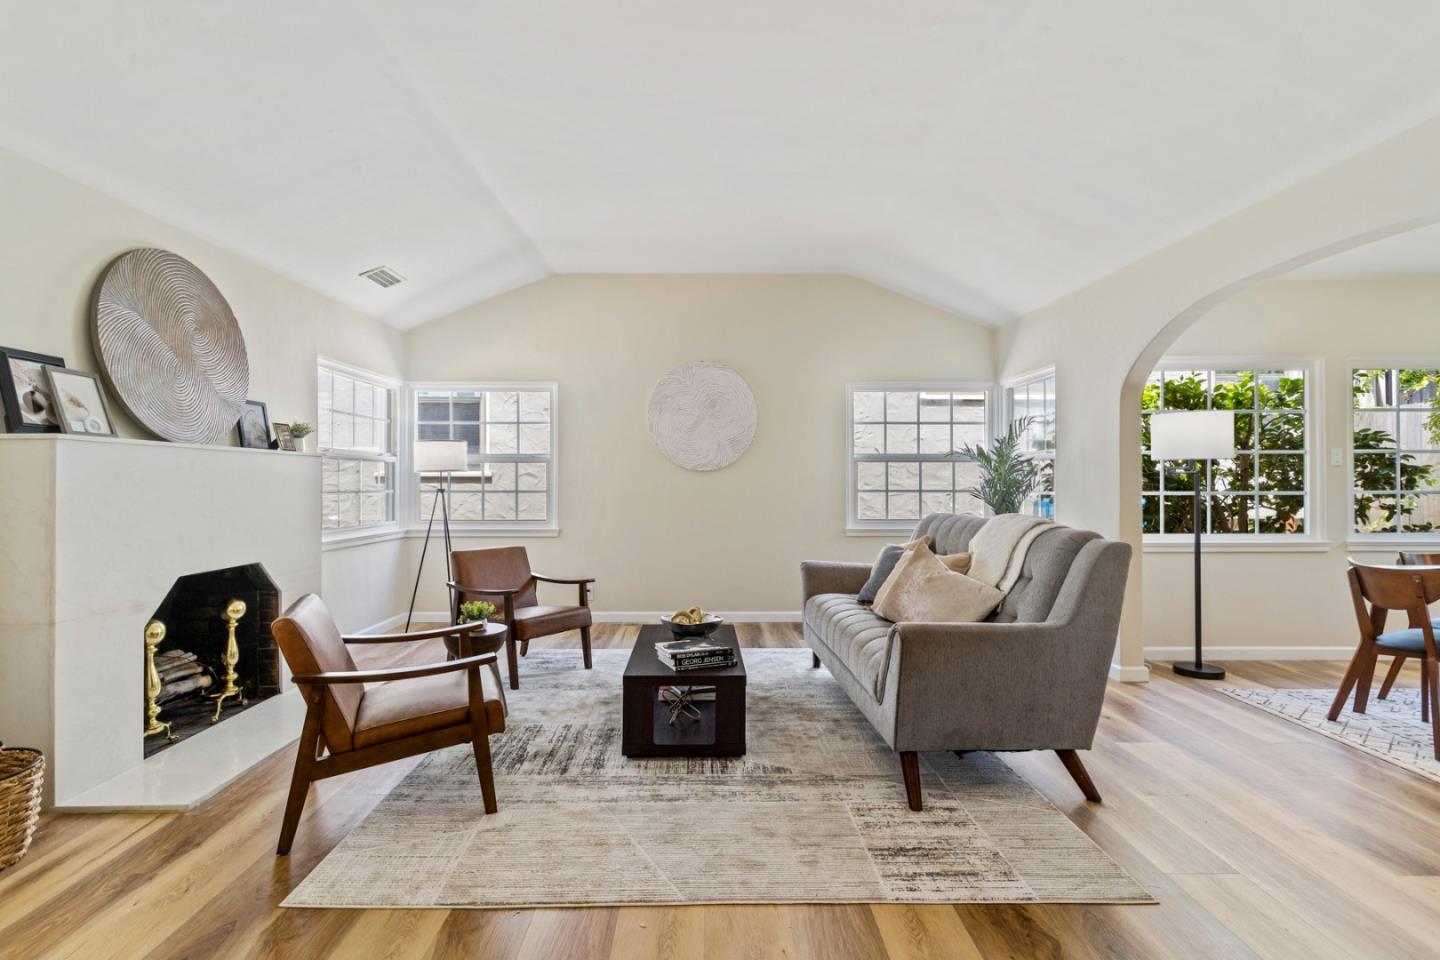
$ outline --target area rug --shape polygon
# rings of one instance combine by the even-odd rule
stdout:
[[[1377,700],[1372,693],[1364,715],[1352,712],[1353,694],[1335,723],[1327,720],[1326,716],[1336,693],[1336,689],[1265,689],[1218,687],[1224,694],[1411,771],[1431,781],[1440,782],[1440,763],[1434,759],[1432,725],[1420,720],[1420,690],[1392,688],[1386,700]]]
[[[594,670],[584,671],[576,651],[534,651],[522,663],[522,690],[511,692],[507,731],[491,739],[500,813],[485,817],[470,748],[455,747],[426,757],[284,900],[284,907],[443,908],[725,903],[954,902],[1153,902],[1146,891],[1038,791],[993,754],[922,754],[924,812],[907,809],[898,760],[824,669],[812,670],[810,651],[746,649],[748,755],[731,760],[627,759],[620,753],[621,675],[629,651],[596,651]]]

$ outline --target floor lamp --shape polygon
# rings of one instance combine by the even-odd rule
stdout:
[[[463,441],[417,441],[414,446],[413,468],[416,474],[443,474],[443,482],[437,485],[417,571],[417,575],[404,630],[409,631],[420,584],[426,554],[431,537],[437,506],[441,513],[448,583],[453,577],[451,573],[451,534],[448,513],[451,473],[468,469],[467,443]]]
[[[1233,459],[1236,454],[1234,443],[1234,413],[1230,411],[1181,411],[1151,415],[1150,458],[1158,464],[1172,460],[1194,461],[1194,635],[1195,651],[1193,663],[1175,662],[1173,672],[1183,676],[1206,679],[1222,679],[1226,676],[1224,668],[1202,662],[1202,639],[1201,545],[1204,520],[1201,497],[1206,461],[1214,459]]]

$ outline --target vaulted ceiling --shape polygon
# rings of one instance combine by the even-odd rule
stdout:
[[[0,6],[0,143],[263,263],[353,306],[404,328],[555,272],[847,272],[975,319],[998,323],[1048,302],[1440,111],[1440,4],[1411,0],[1318,4],[1310,0],[1210,0],[1204,3],[1038,0],[788,0],[549,2],[295,0],[3,2]],[[385,290],[356,275],[384,263],[409,279]]]

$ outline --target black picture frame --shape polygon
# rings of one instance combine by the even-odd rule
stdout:
[[[267,406],[263,401],[246,400],[240,417],[237,422],[237,430],[241,447],[256,449],[271,449],[271,432]]]
[[[3,407],[6,428],[9,433],[61,433],[60,421],[54,410],[53,399],[49,394],[49,384],[42,369],[29,386],[42,393],[49,404],[50,423],[27,423],[25,407],[30,404],[31,388],[23,394],[17,390],[15,372],[12,361],[48,367],[65,368],[64,358],[14,348],[0,347],[0,403]]]

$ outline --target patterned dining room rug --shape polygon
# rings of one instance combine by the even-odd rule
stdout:
[[[620,678],[629,651],[596,651],[593,671],[584,671],[574,651],[533,651],[522,664],[523,689],[511,692],[507,731],[491,739],[500,813],[486,817],[468,745],[427,756],[287,897],[284,907],[463,908],[717,903],[1012,902],[1154,903],[1142,887],[1028,782],[991,754],[922,754],[925,810],[911,813],[905,802],[898,760],[825,669],[812,670],[809,651],[746,649],[748,754],[740,759],[625,759],[620,752]]]
[[[1353,696],[1348,700],[1337,721],[1331,722],[1326,717],[1336,693],[1336,689],[1274,689],[1217,687],[1224,694],[1408,770],[1432,781],[1440,782],[1440,762],[1434,758],[1432,725],[1420,719],[1420,690],[1415,688],[1393,688],[1385,700],[1377,700],[1372,692],[1364,715],[1352,712]]]

